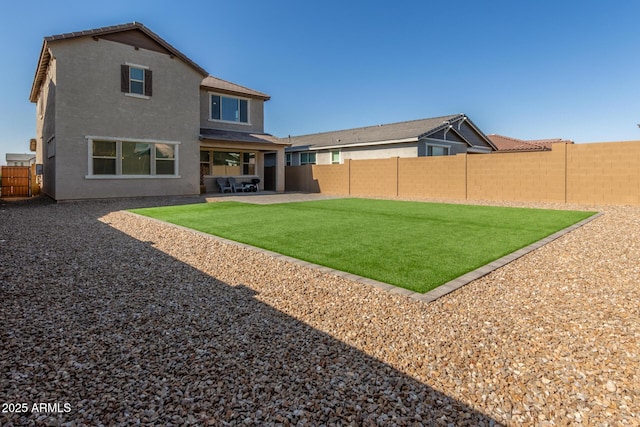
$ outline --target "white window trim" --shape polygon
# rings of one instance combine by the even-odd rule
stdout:
[[[149,96],[138,94],[132,93],[126,92],[128,93],[124,93],[124,95],[129,97],[141,99],[151,99],[151,97]]]
[[[251,115],[250,111],[251,99],[249,98],[241,97],[233,95],[214,92],[208,92],[208,100],[209,108],[208,121],[210,122],[231,124],[247,126],[251,126]],[[247,122],[235,121],[222,120],[212,119],[212,106],[211,97],[212,95],[217,96],[237,99],[240,100],[247,100]]]
[[[125,62],[125,65],[132,67],[144,69],[145,69],[147,70],[151,68],[148,66],[133,63]]]
[[[116,179],[171,179],[182,178],[179,174],[179,151],[180,141],[173,141],[150,139],[140,139],[94,136],[86,136],[88,151],[88,173],[84,179],[106,179],[111,180]],[[152,152],[152,157],[150,167],[151,174],[147,175],[126,175],[118,174],[121,170],[121,161],[118,161],[122,156],[121,142],[129,142],[151,144],[167,144],[175,146],[175,157],[174,161],[175,171],[174,175],[167,175],[163,174],[159,175],[155,175],[155,148]],[[93,140],[116,142],[116,175],[93,175]]]
[[[133,93],[130,92],[131,88],[130,89],[131,83],[131,78],[129,74],[129,92],[125,93],[125,96],[128,96],[133,98],[144,99],[150,99],[150,97],[143,94],[139,94]],[[125,62],[125,65],[132,67],[141,69],[145,70],[149,70],[151,68],[148,66],[133,63]],[[144,91],[145,82],[143,79],[143,93]]]

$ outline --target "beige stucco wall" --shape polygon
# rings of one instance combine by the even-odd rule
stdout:
[[[94,41],[91,37],[51,42],[51,51],[56,60],[55,133],[56,145],[55,198],[59,200],[72,199],[137,196],[198,194],[199,190],[199,86],[203,76],[175,57],[143,49],[136,50],[133,46],[104,40]],[[87,136],[96,136],[179,142],[179,178],[146,178],[125,179],[121,178],[95,179],[88,178],[88,147]],[[125,63],[147,66],[153,73],[153,95],[148,99],[131,98],[120,91],[120,66]]]
[[[363,160],[400,157],[404,158],[411,157],[418,157],[418,152],[417,143],[411,144],[406,143],[404,144],[398,144],[381,146],[357,147],[342,149],[341,152],[341,157],[343,162],[347,160]]]

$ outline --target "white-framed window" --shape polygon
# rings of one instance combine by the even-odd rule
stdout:
[[[178,154],[179,142],[173,141],[163,141],[115,138],[109,137],[87,137],[88,145],[89,167],[87,178],[131,178],[154,177],[178,177]]]
[[[301,153],[300,154],[300,163],[301,165],[310,164],[316,164],[316,152],[303,152]]]
[[[214,150],[200,150],[200,166],[202,175],[217,176],[231,176],[252,175],[256,174],[256,152],[237,152]]]
[[[331,164],[340,164],[341,162],[340,155],[340,151],[331,151],[330,156],[331,154]]]
[[[148,66],[126,63],[121,65],[121,90],[125,95],[138,98],[149,99],[152,95],[152,73]]]
[[[249,100],[247,99],[213,93],[209,93],[210,103],[210,113],[209,120],[216,121],[249,124]]]
[[[449,155],[449,147],[445,146],[427,145],[427,156],[444,156]]]
[[[132,66],[130,66],[129,69],[130,93],[135,94],[144,95],[144,88],[145,84],[144,73],[144,69]]]
[[[292,164],[292,154],[290,153],[285,153],[285,162],[286,166],[291,166]]]

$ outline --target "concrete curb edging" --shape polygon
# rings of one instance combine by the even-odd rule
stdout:
[[[388,292],[402,295],[428,303],[452,292],[494,271],[527,254],[534,251],[559,238],[579,228],[603,215],[603,213],[599,212],[581,221],[544,238],[530,245],[502,257],[473,271],[467,273],[436,288],[423,294],[382,282],[309,262],[257,247],[213,235],[189,228],[142,215],[128,211],[121,211],[131,215],[167,225],[226,243],[263,253],[272,257],[278,259],[357,282],[373,286]]]

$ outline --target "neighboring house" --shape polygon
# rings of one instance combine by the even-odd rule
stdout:
[[[494,134],[489,134],[488,137],[496,147],[499,152],[511,152],[544,151],[550,151],[552,143],[564,143],[573,144],[574,142],[570,140],[556,139],[530,140],[523,140],[505,136]]]
[[[10,153],[6,153],[6,160],[7,166],[30,166],[33,164],[35,164],[36,158],[35,154],[24,154]]]
[[[284,142],[264,133],[264,102],[270,99],[268,95],[213,77],[178,50],[140,23],[133,23],[45,37],[29,98],[37,105],[36,144],[37,164],[43,164],[43,192],[57,200],[95,198],[199,194],[201,181],[207,185],[207,191],[217,191],[214,176],[234,176],[244,180],[264,177],[264,155],[271,155],[276,161],[272,190],[284,191]]]
[[[414,157],[452,155],[460,153],[489,153],[496,149],[491,141],[480,131],[465,114],[456,114],[447,116],[380,125],[306,135],[290,137],[284,141],[290,142],[291,146],[285,149],[287,165],[322,164],[339,164],[348,159],[354,160],[399,157]]]

